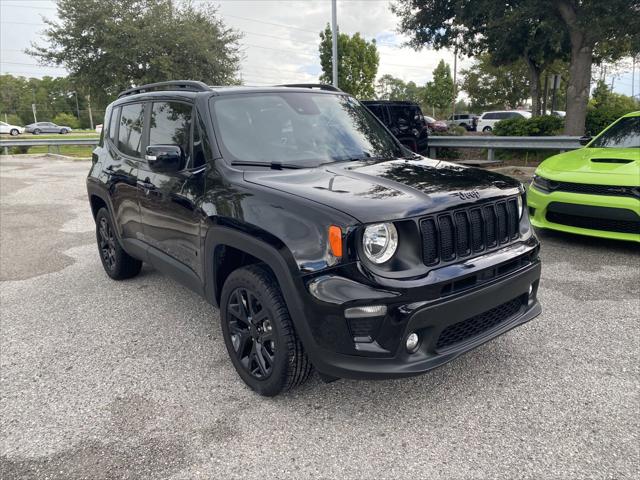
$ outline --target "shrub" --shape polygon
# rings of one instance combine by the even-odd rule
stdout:
[[[62,112],[58,114],[53,118],[52,122],[58,125],[63,126],[68,126],[74,129],[79,128],[79,121],[74,115],[67,113]]]
[[[494,135],[501,136],[548,136],[559,135],[563,128],[563,121],[560,117],[549,115],[539,116],[528,119],[522,118],[515,118],[504,120],[497,122],[493,130]]]
[[[633,98],[611,92],[603,101],[599,102],[595,99],[590,102],[587,112],[585,134],[594,136],[601,132],[603,129],[622,116],[633,111],[640,109],[640,102],[635,101]]]
[[[440,159],[456,159],[460,157],[460,153],[458,149],[454,148],[447,147],[437,148],[437,157]],[[430,136],[462,136],[466,134],[466,130],[464,127],[456,126],[452,126],[445,132],[436,132],[430,133]]]

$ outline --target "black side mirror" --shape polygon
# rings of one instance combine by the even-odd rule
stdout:
[[[180,171],[184,168],[184,156],[180,147],[175,145],[151,145],[146,148],[145,158],[148,163],[151,170],[155,172],[166,173],[172,173]]]
[[[585,136],[580,137],[579,140],[580,145],[584,146],[591,142],[591,141],[593,137],[585,135]]]

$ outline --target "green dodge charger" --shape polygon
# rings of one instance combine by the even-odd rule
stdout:
[[[592,236],[640,242],[640,111],[624,115],[592,139],[583,137],[580,142],[587,145],[583,148],[553,156],[541,163],[537,169],[527,197],[531,222],[536,227]]]

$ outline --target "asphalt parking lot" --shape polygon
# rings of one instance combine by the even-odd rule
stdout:
[[[305,386],[278,398],[265,399],[249,391],[235,374],[221,338],[218,311],[194,294],[146,266],[136,279],[113,283],[101,269],[84,184],[88,163],[39,157],[0,157],[0,308],[0,391],[1,479],[13,479],[370,478],[481,479],[639,478],[640,472],[640,248],[634,245],[542,232],[543,277],[539,294],[545,312],[537,319],[439,369],[418,378],[378,382],[342,380],[326,385],[315,374]]]

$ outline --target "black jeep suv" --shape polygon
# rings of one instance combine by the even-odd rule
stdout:
[[[190,287],[220,309],[221,327],[231,361],[244,381],[262,395],[275,395],[305,381],[313,366],[326,381],[337,378],[388,378],[424,373],[537,316],[542,310],[536,298],[540,273],[539,245],[530,225],[522,186],[514,180],[491,172],[423,158],[405,149],[369,111],[349,95],[329,86],[209,87],[199,82],[185,81],[147,85],[124,92],[107,108],[101,142],[94,152],[87,183],[101,260],[108,275],[117,280],[136,276],[144,261]]]

